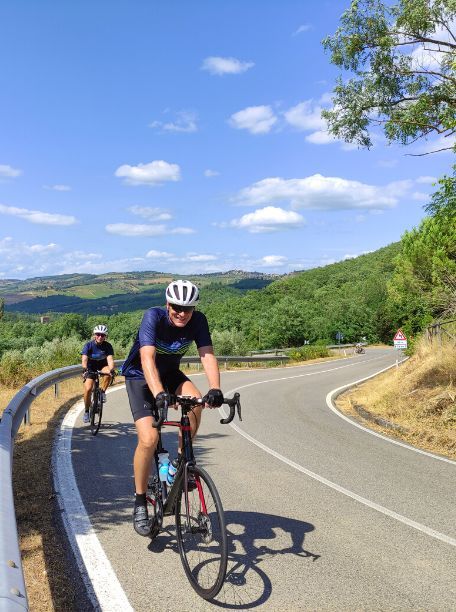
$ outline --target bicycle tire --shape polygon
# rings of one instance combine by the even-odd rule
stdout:
[[[193,589],[205,600],[213,599],[219,592],[225,580],[228,556],[226,528],[223,507],[215,485],[206,471],[201,468],[195,466],[189,469],[189,474],[196,480],[196,487],[185,495],[185,477],[183,476],[180,485],[180,489],[176,501],[175,514],[177,541],[181,559],[185,573]],[[191,519],[188,526],[187,515]]]
[[[90,410],[90,424],[91,432],[93,436],[97,435],[101,424],[102,416],[103,403],[100,389],[94,389],[92,399]]]

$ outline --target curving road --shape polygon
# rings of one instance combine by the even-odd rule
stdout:
[[[393,350],[368,350],[366,354],[342,360],[297,367],[226,372],[222,374],[223,392],[240,390],[244,421],[233,427],[220,425],[218,411],[205,411],[196,447],[198,459],[214,478],[224,503],[230,538],[229,578],[214,603],[203,602],[191,589],[181,567],[172,519],[167,520],[167,529],[152,542],[135,534],[131,525],[133,495],[132,464],[135,436],[124,388],[109,393],[105,419],[96,439],[81,422],[81,406],[75,407],[65,420],[56,450],[56,487],[66,504],[64,513],[74,533],[92,585],[103,610],[174,611],[225,609],[294,610],[456,610],[456,463],[416,451],[359,428],[331,411],[326,402],[327,394],[338,387],[373,374],[395,363],[397,355]],[[175,433],[164,433],[165,443],[172,454],[175,447]],[[202,390],[207,389],[204,376],[193,377]]]

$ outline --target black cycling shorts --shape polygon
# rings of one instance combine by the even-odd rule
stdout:
[[[134,421],[147,416],[152,416],[155,405],[154,397],[147,384],[145,379],[131,379],[127,378],[125,382],[131,410]],[[162,377],[162,382],[165,390],[170,393],[175,394],[179,386],[186,381],[190,380],[181,370],[173,370]]]

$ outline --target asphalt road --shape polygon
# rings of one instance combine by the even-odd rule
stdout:
[[[166,520],[166,529],[153,542],[134,533],[131,522],[133,495],[132,460],[136,439],[125,390],[110,392],[101,431],[95,439],[76,413],[69,455],[83,505],[66,513],[81,516],[74,529],[82,546],[89,537],[102,547],[85,556],[91,582],[98,591],[103,610],[125,609],[125,602],[117,599],[120,592],[135,611],[195,611],[222,608],[237,610],[456,610],[456,463],[438,459],[365,432],[333,413],[326,404],[326,396],[333,389],[373,374],[395,362],[397,355],[393,350],[368,350],[366,354],[342,360],[297,367],[225,372],[222,376],[223,392],[240,390],[244,420],[235,427],[220,425],[218,411],[205,410],[196,445],[198,462],[208,470],[218,487],[226,513],[230,545],[228,578],[216,601],[207,604],[192,591],[181,566],[172,518]],[[176,433],[164,431],[165,446],[174,454]],[[206,380],[202,374],[193,378],[202,391],[206,391]],[[103,550],[108,565],[97,565]],[[73,484],[65,492],[65,499],[72,498]],[[83,516],[85,507],[90,523]]]

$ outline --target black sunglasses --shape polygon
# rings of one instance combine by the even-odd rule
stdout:
[[[185,312],[184,313],[192,312],[195,308],[194,306],[184,306],[172,304],[170,304],[171,308],[177,313]]]

